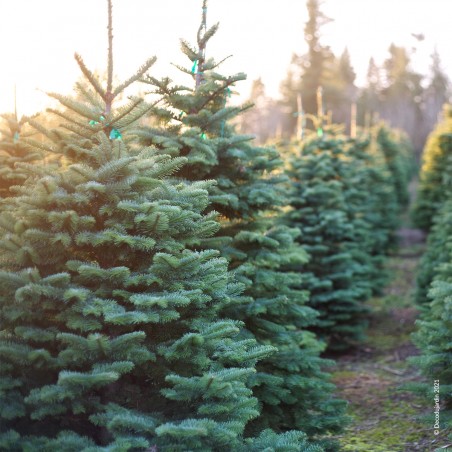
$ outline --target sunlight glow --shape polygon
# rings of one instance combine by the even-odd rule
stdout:
[[[44,108],[48,101],[43,91],[69,92],[79,73],[73,55],[75,51],[81,54],[90,68],[99,71],[105,67],[106,53],[106,26],[105,1],[79,0],[75,2],[48,0],[17,0],[0,2],[1,23],[0,32],[3,65],[0,75],[0,111],[13,111],[13,85],[17,85],[18,114],[27,114]],[[452,61],[446,59],[449,40],[449,19],[452,14],[452,2],[447,0],[337,0],[326,0],[323,7],[324,13],[336,20],[325,28],[323,41],[339,54],[347,45],[357,76],[358,85],[363,83],[369,58],[375,56],[378,64],[382,62],[392,41],[410,49],[415,46],[417,50],[412,54],[414,69],[427,73],[430,55],[436,44],[443,59],[443,67],[452,74]],[[303,30],[307,15],[304,0],[211,0],[209,4],[208,23],[220,21],[220,31],[207,52],[218,59],[233,54],[223,65],[223,73],[246,72],[249,80],[237,87],[242,101],[248,94],[252,80],[262,76],[269,95],[277,97],[280,81],[284,78],[293,52],[303,53],[306,47],[303,38]],[[114,5],[114,34],[115,74],[121,79],[129,76],[150,56],[157,55],[158,61],[152,73],[156,76],[170,75],[183,83],[191,83],[185,78],[180,79],[177,70],[169,63],[188,64],[179,50],[179,37],[193,42],[200,17],[200,1],[174,0],[159,1],[155,0],[115,0]],[[411,33],[425,33],[426,41],[416,42]],[[428,11],[441,11],[435,15]]]

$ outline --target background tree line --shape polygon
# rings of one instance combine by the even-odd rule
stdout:
[[[308,51],[303,55],[294,54],[285,79],[281,82],[281,100],[276,100],[266,95],[265,87],[261,79],[254,80],[248,100],[257,106],[242,116],[241,127],[243,132],[253,134],[262,142],[275,137],[289,138],[297,133],[297,123],[300,113],[300,105],[305,114],[317,114],[316,91],[321,86],[323,91],[323,106],[325,114],[335,123],[344,123],[350,131],[352,105],[356,103],[357,123],[362,126],[368,126],[380,119],[386,120],[394,127],[404,129],[408,134],[419,155],[429,133],[437,122],[442,106],[450,97],[450,82],[442,68],[439,53],[435,50],[431,56],[430,72],[426,77],[412,69],[410,50],[392,43],[388,49],[388,56],[381,66],[371,57],[369,61],[365,86],[357,87],[355,83],[356,77],[347,47],[339,56],[334,54],[330,47],[321,42],[322,27],[332,20],[321,11],[321,0],[306,0],[309,17],[304,29],[304,38],[308,46]],[[423,35],[413,35],[419,42],[424,39]],[[306,125],[309,129],[312,125],[308,118]]]

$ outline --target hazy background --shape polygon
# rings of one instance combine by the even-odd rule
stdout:
[[[48,98],[40,91],[68,92],[79,75],[73,56],[74,50],[81,54],[90,68],[104,70],[106,57],[106,5],[104,0],[80,0],[76,2],[60,0],[0,0],[2,56],[3,63],[0,75],[0,111],[13,110],[13,85],[17,84],[18,114],[32,112],[44,108]],[[392,43],[405,48],[409,54],[413,70],[427,75],[431,55],[436,45],[445,73],[452,74],[452,59],[450,55],[452,0],[325,0],[321,6],[323,14],[335,20],[322,28],[321,43],[330,46],[335,55],[340,55],[346,46],[356,75],[355,86],[365,85],[369,57],[374,56],[376,64],[381,64],[388,55],[388,47]],[[280,96],[280,83],[286,76],[293,52],[302,55],[308,50],[304,37],[304,25],[308,17],[305,0],[210,0],[208,6],[208,25],[220,21],[220,30],[207,49],[207,54],[218,59],[228,55],[234,55],[222,67],[222,73],[246,72],[249,79],[236,87],[242,101],[249,97],[252,81],[260,77],[265,86],[265,95],[278,100]],[[152,73],[157,76],[170,75],[178,80],[179,73],[170,63],[188,64],[179,50],[179,37],[194,42],[201,14],[201,0],[114,0],[114,37],[115,73],[121,79],[131,74],[149,56],[156,55],[159,59]],[[425,35],[425,39],[421,41],[415,39],[412,33]]]
[[[76,2],[61,0],[0,0],[0,6],[3,67],[0,76],[0,110],[11,108],[13,85],[17,83],[22,111],[31,110],[45,100],[44,96],[33,92],[35,87],[60,91],[69,90],[79,74],[73,58],[74,51],[80,52],[91,67],[103,69],[106,56],[106,8],[104,0],[80,0]],[[417,54],[412,58],[415,68],[425,72],[429,64],[428,57],[436,44],[446,70],[452,73],[452,60],[450,56],[452,0],[324,0],[322,10],[335,21],[325,27],[324,41],[337,53],[348,47],[357,76],[357,83],[363,83],[369,57],[383,60],[391,42],[408,47],[417,46]],[[261,76],[270,95],[277,96],[280,82],[284,77],[293,52],[301,53],[306,50],[303,34],[304,23],[307,19],[305,0],[210,0],[208,8],[208,24],[220,21],[220,30],[207,52],[220,56],[234,54],[222,67],[225,72],[246,72],[249,80],[237,88],[244,94],[248,94],[251,80]],[[179,51],[179,37],[193,41],[200,21],[201,0],[115,0],[114,5],[114,23],[116,72],[120,78],[129,74],[149,56],[157,55],[159,59],[155,72],[163,75],[173,71],[169,62],[185,62]],[[417,43],[410,33],[423,33],[427,39],[421,43]]]

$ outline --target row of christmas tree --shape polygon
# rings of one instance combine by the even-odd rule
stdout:
[[[109,0],[109,41],[107,79],[105,85],[75,56],[85,78],[72,98],[51,93],[62,107],[51,111],[64,121],[57,128],[46,128],[44,119],[8,117],[2,143],[2,169],[0,305],[1,419],[0,448],[7,450],[93,451],[97,450],[232,451],[329,451],[338,448],[332,437],[346,425],[345,402],[335,398],[326,368],[333,363],[319,356],[325,348],[342,349],[356,344],[363,335],[367,309],[363,303],[383,286],[383,258],[393,244],[398,213],[407,200],[409,149],[405,139],[382,125],[353,140],[330,128],[299,142],[264,148],[253,145],[252,137],[237,135],[231,122],[245,108],[227,105],[232,88],[244,74],[227,77],[217,73],[217,62],[205,58],[206,45],[218,27],[205,28],[206,1],[195,49],[182,40],[182,50],[191,62],[186,72],[193,86],[176,86],[169,79],[157,80],[147,73],[156,59],[150,59],[128,81],[113,87],[111,4]],[[142,97],[131,97],[124,105],[114,101],[137,80],[149,84],[157,100],[151,104]]]
[[[437,432],[450,430],[452,426],[452,351],[451,347],[452,315],[452,190],[451,178],[452,170],[452,105],[445,105],[443,113],[443,117],[429,137],[424,150],[423,161],[416,205],[413,214],[413,219],[418,226],[428,232],[427,250],[421,261],[417,282],[416,300],[420,306],[421,316],[414,338],[416,345],[421,349],[421,355],[413,359],[414,363],[419,366],[426,378],[426,382],[410,385],[413,390],[423,395],[433,405],[437,396],[438,409],[432,411],[427,421]],[[435,411],[439,412],[439,419],[435,417]]]

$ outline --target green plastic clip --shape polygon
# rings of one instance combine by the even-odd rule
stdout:
[[[109,138],[112,140],[120,140],[122,139],[122,135],[121,134],[117,129],[113,128],[110,133]]]

